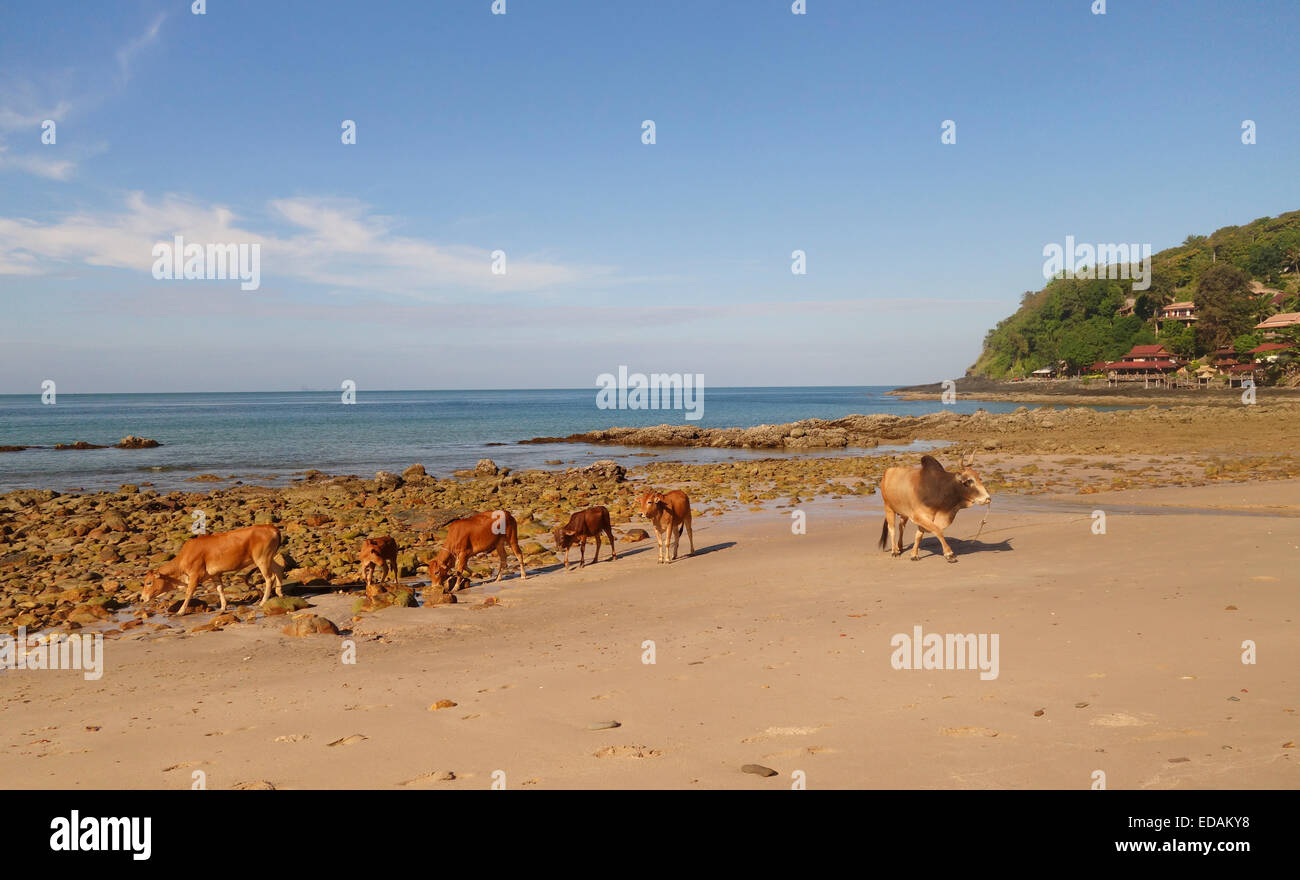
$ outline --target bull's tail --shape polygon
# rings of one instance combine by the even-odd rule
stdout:
[[[881,535],[877,546],[881,549],[886,549],[889,530],[889,521],[887,517],[882,524]]]

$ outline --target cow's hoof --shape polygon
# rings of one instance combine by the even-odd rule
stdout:
[[[950,554],[945,556],[946,561],[950,563],[954,563],[959,562],[955,554]]]
[[[901,551],[891,551],[890,553],[891,557],[892,557],[896,558],[901,556],[902,555]]]
[[[911,562],[912,561],[917,562],[915,561],[920,561],[920,557],[918,556],[910,556],[909,558]]]

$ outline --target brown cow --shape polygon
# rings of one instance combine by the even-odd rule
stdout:
[[[517,541],[517,522],[509,512],[499,510],[479,513],[451,522],[448,526],[448,535],[443,547],[434,558],[427,561],[432,585],[442,586],[450,581],[444,592],[451,592],[456,586],[456,577],[467,583],[469,579],[462,574],[469,558],[493,551],[497,553],[499,563],[496,581],[500,580],[507,564],[507,545],[520,563],[521,579],[526,579],[523,557]]]
[[[589,538],[594,537],[596,542],[593,563],[598,560],[602,532],[608,536],[612,560],[617,559],[609,514],[605,506],[594,506],[584,510],[574,513],[566,525],[556,527],[552,534],[555,543],[557,558],[562,549],[564,569],[569,571],[569,550],[575,542],[580,545],[580,568],[585,566],[585,544]]]
[[[374,579],[377,571],[381,585],[386,579],[387,573],[391,570],[395,586],[399,584],[397,555],[399,549],[391,535],[364,539],[360,552],[360,568],[361,578],[365,585],[367,596],[373,596],[378,593],[373,588]]]
[[[680,490],[672,490],[664,494],[652,489],[641,494],[638,498],[642,513],[654,524],[659,550],[658,563],[669,563],[677,558],[680,537],[684,526],[690,543],[690,555],[694,554],[692,519],[688,495]]]
[[[901,537],[909,519],[915,522],[918,529],[910,558],[914,561],[919,560],[919,544],[924,533],[931,532],[939,539],[947,562],[954,563],[958,560],[944,537],[943,530],[949,527],[960,510],[975,505],[987,505],[992,501],[977,472],[970,467],[971,462],[963,458],[956,473],[949,473],[933,456],[922,456],[920,468],[891,467],[885,471],[879,486],[884,508],[884,520],[879,545],[883,550],[888,537],[892,557],[901,556]],[[900,517],[901,523],[895,528],[895,513]]]
[[[146,574],[141,594],[141,601],[149,602],[157,595],[177,589],[184,582],[187,594],[177,614],[184,615],[201,581],[211,576],[216,578],[221,611],[227,608],[220,575],[256,566],[266,582],[262,605],[269,601],[272,588],[281,596],[283,567],[274,560],[281,543],[281,531],[274,525],[254,525],[222,533],[196,536],[187,540],[176,557]]]

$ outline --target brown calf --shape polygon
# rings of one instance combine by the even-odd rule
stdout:
[[[280,529],[272,525],[254,525],[222,533],[196,536],[187,540],[176,557],[146,574],[141,594],[141,601],[149,602],[157,595],[177,589],[184,582],[187,594],[177,614],[183,615],[201,582],[208,577],[215,577],[222,612],[227,606],[220,575],[256,566],[266,582],[262,605],[269,601],[272,587],[282,597],[282,568],[274,559],[281,543]]]
[[[507,546],[511,549],[519,562],[522,579],[526,579],[526,572],[517,539],[517,522],[509,512],[499,510],[479,513],[449,523],[447,538],[442,549],[427,562],[432,585],[444,587],[446,593],[456,588],[456,577],[463,580],[462,587],[468,580],[462,573],[469,558],[482,554],[495,551],[499,562],[496,581],[500,580],[507,564]]]
[[[382,585],[390,569],[395,586],[399,584],[397,555],[399,549],[391,535],[364,539],[360,552],[360,568],[361,578],[365,585],[367,596],[374,596],[379,592],[372,587],[377,571]]]
[[[562,549],[564,569],[569,570],[569,550],[575,542],[580,545],[580,568],[585,566],[585,544],[589,538],[595,537],[595,553],[593,564],[598,560],[602,532],[608,536],[612,560],[617,559],[609,514],[604,506],[593,507],[574,513],[566,525],[556,527],[552,534],[555,543],[557,558]]]
[[[890,467],[883,473],[880,486],[885,518],[879,543],[882,550],[889,538],[891,556],[901,556],[901,537],[909,519],[915,522],[918,530],[910,558],[916,562],[919,558],[919,545],[924,532],[933,533],[938,539],[948,562],[955,563],[957,559],[944,537],[943,530],[949,527],[960,510],[973,505],[988,505],[992,499],[968,461],[963,458],[956,473],[947,472],[935,458],[922,456],[920,468]],[[900,517],[900,524],[895,528],[895,514]]]
[[[653,523],[659,548],[658,563],[669,563],[677,558],[679,541],[684,526],[690,543],[690,555],[694,554],[692,519],[688,495],[680,490],[672,490],[664,494],[652,489],[642,493],[638,500],[643,514]]]

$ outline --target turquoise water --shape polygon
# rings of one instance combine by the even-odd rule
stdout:
[[[0,489],[43,488],[67,491],[115,488],[124,483],[153,483],[159,490],[207,488],[208,484],[186,482],[186,478],[207,473],[251,483],[272,485],[287,482],[293,472],[314,468],[329,473],[370,477],[380,469],[398,472],[417,461],[436,476],[471,466],[483,456],[514,468],[546,467],[546,459],[582,464],[597,458],[615,458],[628,465],[646,462],[636,449],[567,444],[515,445],[520,440],[612,427],[687,423],[703,427],[745,427],[811,418],[836,418],[855,413],[922,414],[944,408],[936,401],[904,401],[884,395],[890,386],[787,388],[705,388],[703,419],[687,422],[684,410],[613,410],[597,408],[595,389],[533,390],[358,392],[355,404],[344,405],[338,392],[59,395],[54,405],[41,404],[39,395],[0,395],[0,445],[48,446],[79,441],[109,445],[130,434],[154,438],[165,445],[157,449],[84,451],[36,449],[0,454]],[[674,460],[702,461],[771,456],[772,451],[658,449],[644,450]],[[1018,405],[961,401],[948,408],[959,412],[1012,410]]]

